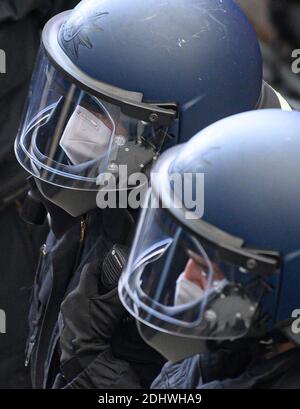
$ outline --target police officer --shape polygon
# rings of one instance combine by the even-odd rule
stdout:
[[[40,55],[34,76],[29,106],[14,148],[19,162],[33,177],[38,190],[33,187],[36,208],[44,206],[51,222],[51,231],[42,252],[34,290],[30,316],[31,330],[28,343],[26,363],[31,365],[34,387],[56,387],[79,388],[139,387],[149,385],[161,368],[163,358],[143,342],[119,300],[116,287],[122,269],[126,262],[138,212],[131,208],[97,209],[98,193],[125,192],[129,177],[142,170],[147,171],[163,150],[186,140],[208,124],[234,113],[270,106],[289,108],[284,99],[262,80],[262,60],[255,33],[240,9],[230,0],[189,1],[183,0],[161,3],[154,1],[86,0],[73,10],[54,17],[44,28]],[[125,166],[128,174],[124,186],[119,170]],[[110,177],[117,182],[114,189],[105,185]]]
[[[300,357],[299,348],[299,302],[300,282],[298,273],[300,264],[299,239],[300,220],[298,207],[300,196],[299,180],[300,174],[298,155],[300,144],[299,135],[300,113],[268,110],[239,114],[213,124],[186,143],[167,152],[160,159],[154,172],[159,172],[160,180],[153,179],[152,195],[160,198],[162,205],[170,202],[170,206],[153,209],[149,206],[144,211],[127,268],[120,280],[120,293],[123,303],[139,321],[140,332],[150,345],[162,353],[169,361],[153,384],[152,388],[198,388],[202,389],[229,388],[299,388]],[[197,174],[204,174],[205,184],[204,197],[205,209],[185,206],[185,196],[188,191],[179,184],[169,188],[170,176],[179,173],[184,184],[189,183],[194,197],[199,187],[195,180]],[[170,191],[175,199],[170,200]]]

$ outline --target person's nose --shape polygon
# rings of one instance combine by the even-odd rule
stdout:
[[[207,285],[207,277],[203,270],[201,268],[193,259],[189,259],[183,274],[186,279],[192,282],[197,285],[203,289],[205,289]]]

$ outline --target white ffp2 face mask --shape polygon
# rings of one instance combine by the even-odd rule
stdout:
[[[112,137],[112,130],[107,127],[100,118],[81,106],[78,105],[71,117],[67,125],[60,141],[60,145],[72,163],[76,165],[94,159],[100,158],[106,155],[111,137]]]
[[[200,301],[203,297],[204,293],[203,289],[198,285],[195,284],[191,281],[186,278],[185,277],[183,273],[182,273],[177,280],[175,293],[174,304],[175,306],[179,306],[185,304],[198,300]]]

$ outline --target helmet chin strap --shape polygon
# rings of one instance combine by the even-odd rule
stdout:
[[[286,341],[288,342],[279,343],[275,343],[273,346],[272,350],[267,354],[266,355],[267,358],[270,359],[276,356],[289,351],[295,348],[297,346],[291,341]]]

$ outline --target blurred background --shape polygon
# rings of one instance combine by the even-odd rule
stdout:
[[[26,223],[22,219],[20,211],[28,186],[27,179],[28,175],[18,164],[15,158],[13,146],[26,99],[30,80],[37,52],[39,48],[41,31],[46,21],[56,14],[64,10],[72,8],[80,1],[72,0],[0,0],[0,49],[5,51],[6,57],[6,73],[0,74],[0,309],[6,312],[6,333],[0,333],[0,388],[31,388],[29,369],[24,367],[25,357],[25,348],[28,332],[28,317],[29,303],[36,267],[40,252],[40,248],[49,229],[46,224],[36,227]]]
[[[293,50],[300,49],[300,0],[234,0],[239,4],[253,24],[260,40],[264,61],[264,79],[268,82],[278,91],[288,98],[293,107],[300,110],[300,75],[292,72],[292,64],[295,59],[292,55]]]

